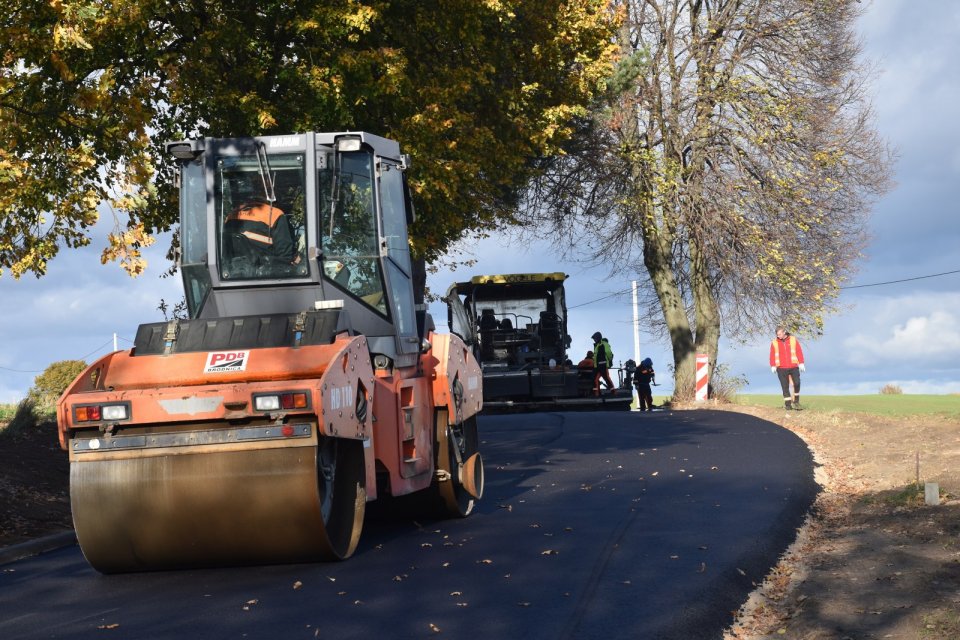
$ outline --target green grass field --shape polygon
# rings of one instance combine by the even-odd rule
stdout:
[[[938,415],[960,418],[960,395],[931,395],[891,394],[818,396],[801,394],[801,404],[807,410],[822,412],[854,412],[885,416]],[[734,397],[737,404],[761,406],[776,408],[783,406],[782,398],[777,395],[744,394]]]

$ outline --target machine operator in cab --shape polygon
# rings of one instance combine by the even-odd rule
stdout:
[[[225,221],[225,230],[234,236],[234,254],[239,255],[247,254],[251,258],[255,259],[264,257],[288,264],[297,264],[300,258],[292,237],[290,226],[282,210],[269,201],[264,192],[263,188],[257,189],[257,173],[237,179],[234,188],[236,189],[235,206]]]

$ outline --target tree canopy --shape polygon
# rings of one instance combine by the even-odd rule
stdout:
[[[614,17],[604,0],[117,0],[1,0],[0,37],[5,44],[0,69],[0,265],[17,277],[30,272],[40,277],[60,248],[86,245],[100,208],[109,207],[117,221],[102,260],[117,260],[133,275],[145,268],[139,249],[176,221],[171,165],[160,154],[163,141],[198,136],[241,136],[314,130],[363,129],[397,139],[414,158],[411,178],[419,219],[412,232],[417,254],[430,261],[467,233],[514,219],[519,193],[536,168],[532,159],[558,153],[609,74],[615,47],[612,40]]]
[[[661,327],[672,343],[678,395],[692,390],[694,353],[707,352],[715,364],[722,322],[726,336],[744,337],[782,323],[799,332],[818,333],[842,283],[854,272],[872,203],[889,185],[891,154],[874,129],[867,91],[870,76],[853,29],[861,8],[856,0],[619,0],[625,18],[617,37],[623,55],[607,100],[568,155],[554,159],[530,196],[535,223],[547,222],[575,235],[589,223],[592,254],[627,271],[646,271]]]

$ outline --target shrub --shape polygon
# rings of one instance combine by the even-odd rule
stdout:
[[[898,395],[903,393],[901,387],[897,385],[892,383],[888,383],[881,388],[879,393],[883,395]]]
[[[7,437],[12,437],[19,433],[36,427],[38,422],[35,412],[35,405],[32,399],[26,398],[17,405],[16,410],[6,427],[0,428],[0,436]]]
[[[735,395],[749,383],[745,375],[734,376],[730,374],[729,365],[718,363],[710,375],[708,390],[708,399],[720,404],[731,403]],[[695,401],[695,380],[690,376],[676,384],[670,403],[682,405],[691,403]],[[667,368],[672,374],[675,368],[671,365]]]
[[[734,376],[730,374],[729,365],[718,363],[714,369],[709,381],[709,397],[719,403],[732,403],[734,396],[749,383],[745,375]]]
[[[34,381],[34,386],[28,393],[28,397],[35,406],[35,411],[42,413],[51,413],[55,408],[55,403],[59,397],[73,381],[87,366],[85,362],[80,360],[65,360],[52,363]]]

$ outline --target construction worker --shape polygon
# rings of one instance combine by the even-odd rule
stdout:
[[[579,370],[590,370],[591,372],[595,369],[594,362],[594,353],[592,350],[588,350],[584,358],[576,365]]]
[[[655,385],[655,373],[651,358],[645,358],[641,362],[635,374],[634,385],[637,389],[640,411],[652,411],[653,406],[652,401],[652,394],[651,383]]]
[[[593,392],[595,396],[600,396],[600,381],[602,379],[610,390],[610,395],[615,395],[616,391],[615,386],[610,377],[609,370],[613,362],[613,352],[608,340],[604,338],[600,332],[596,332],[591,336],[594,341],[594,354],[595,366],[594,373]]]
[[[776,373],[780,382],[783,393],[785,409],[802,410],[799,402],[800,380],[800,372],[805,371],[804,357],[802,349],[798,340],[787,332],[784,326],[777,326],[776,331],[776,338],[771,342],[769,359],[772,373]],[[793,390],[791,395],[790,386],[792,379]]]
[[[240,242],[234,242],[235,252],[240,253],[236,248],[240,244],[251,259],[266,257],[288,264],[296,264],[299,259],[289,226],[282,210],[276,207],[265,198],[257,194],[250,179],[238,185],[239,205],[230,213],[225,222],[224,229]]]

